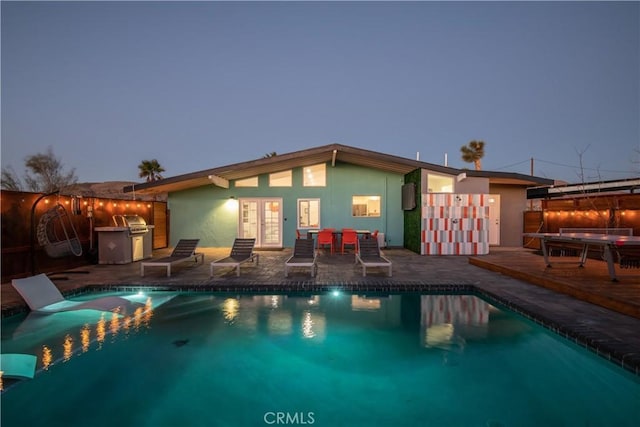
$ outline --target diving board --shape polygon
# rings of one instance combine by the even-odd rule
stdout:
[[[567,243],[580,245],[583,248],[580,256],[579,267],[584,267],[588,252],[590,246],[603,247],[604,259],[607,263],[609,275],[612,281],[617,282],[613,251],[623,248],[640,248],[640,236],[631,236],[589,233],[524,233],[525,237],[540,239],[544,260],[547,267],[553,267],[549,261],[548,248],[548,244],[561,243]]]

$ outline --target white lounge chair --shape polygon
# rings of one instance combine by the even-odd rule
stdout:
[[[128,313],[133,313],[135,309],[144,305],[121,297],[113,296],[99,297],[95,299],[86,301],[72,301],[65,299],[56,286],[44,273],[26,278],[12,280],[12,285],[22,297],[33,312],[44,313],[55,313],[65,311],[89,309],[103,311],[113,311],[120,309],[121,314]]]
[[[3,378],[30,379],[34,378],[36,367],[37,359],[36,355],[26,354],[9,353],[0,355],[0,369]]]
[[[392,277],[392,262],[384,256],[379,248],[377,239],[370,238],[368,239],[364,238],[359,241],[358,250],[356,257],[356,263],[361,263],[363,271],[363,278],[367,273],[367,268],[373,267],[386,268],[388,269],[388,276]]]
[[[288,277],[289,269],[295,267],[310,268],[311,277],[315,276],[317,272],[317,255],[315,247],[315,239],[296,239],[292,256],[285,261],[285,277]]]
[[[200,239],[180,239],[172,252],[169,256],[149,261],[142,261],[140,265],[141,271],[141,276],[144,277],[145,271],[145,267],[162,267],[166,269],[166,276],[171,277],[171,270],[172,266],[178,264],[189,261],[193,261],[197,264],[199,258],[203,264],[204,262],[204,254],[195,251]]]
[[[213,276],[215,268],[224,267],[232,267],[236,269],[237,276],[240,276],[240,267],[243,263],[255,260],[257,266],[259,263],[259,254],[254,253],[255,238],[236,238],[232,247],[230,255],[224,258],[211,262],[210,267],[210,277]]]

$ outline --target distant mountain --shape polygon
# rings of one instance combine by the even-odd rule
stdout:
[[[160,195],[148,195],[137,193],[124,193],[122,188],[135,184],[139,184],[138,182],[122,181],[108,181],[110,182],[92,183],[78,183],[73,186],[65,188],[64,193],[73,194],[85,197],[111,198],[116,199],[131,200],[152,201],[166,201],[167,197],[166,194]]]

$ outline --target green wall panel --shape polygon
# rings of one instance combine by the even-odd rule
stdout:
[[[421,170],[418,169],[408,174],[406,174],[404,178],[406,183],[415,183],[416,195],[415,193],[416,207],[411,210],[404,211],[404,247],[414,252],[419,253],[421,252],[421,179]]]

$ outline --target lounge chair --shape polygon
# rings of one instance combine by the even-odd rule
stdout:
[[[257,266],[259,262],[259,254],[254,253],[255,238],[236,238],[232,247],[230,255],[224,258],[211,262],[210,267],[210,277],[212,277],[214,273],[214,268],[219,267],[232,267],[236,269],[237,276],[240,276],[240,265],[249,261],[253,262],[255,260]]]
[[[169,256],[149,261],[144,261],[140,263],[141,271],[141,276],[144,277],[145,267],[161,267],[166,268],[166,273],[167,277],[171,277],[171,270],[172,266],[178,264],[189,261],[193,261],[197,264],[199,258],[203,264],[204,262],[204,254],[195,251],[200,239],[180,239],[172,252]]]
[[[292,256],[285,261],[285,277],[288,277],[289,269],[295,267],[310,268],[311,277],[315,276],[317,272],[317,256],[315,248],[315,241],[312,239],[296,239]]]
[[[103,311],[113,311],[118,310],[122,314],[134,312],[136,308],[145,306],[144,304],[138,303],[125,298],[115,296],[99,297],[95,299],[87,301],[72,301],[65,299],[56,286],[44,273],[26,278],[12,280],[12,285],[22,297],[33,312],[42,313],[54,313],[66,311],[89,309]]]
[[[369,267],[375,267],[388,268],[388,276],[392,277],[392,262],[384,256],[379,248],[377,239],[371,239],[361,238],[359,241],[359,246],[358,251],[356,254],[356,263],[361,263],[363,270],[363,277],[366,276],[366,269]]]
[[[19,354],[11,353],[9,354],[4,354],[0,355],[0,371],[2,371],[2,378],[28,379],[32,379],[35,374],[37,358],[35,355],[27,354]]]

